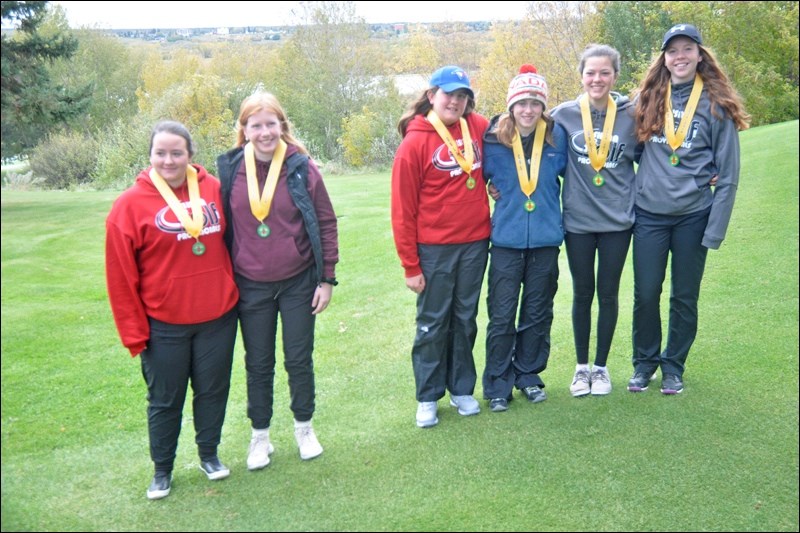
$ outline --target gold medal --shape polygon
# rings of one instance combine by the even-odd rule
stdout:
[[[593,182],[596,187],[602,187],[605,182],[599,171],[605,166],[609,151],[610,145],[613,135],[613,129],[615,122],[617,105],[613,99],[609,94],[607,104],[606,115],[604,122],[599,148],[596,146],[594,132],[591,117],[591,112],[588,95],[584,94],[580,99],[580,104],[584,138],[586,145],[586,151],[590,161],[590,165],[596,172]]]
[[[162,197],[167,203],[182,225],[187,234],[196,239],[192,247],[192,252],[199,257],[205,252],[205,245],[199,239],[205,219],[203,213],[198,181],[197,170],[191,165],[187,165],[186,174],[186,179],[192,213],[191,217],[172,189],[158,173],[155,168],[150,168],[149,175],[152,182]]]
[[[274,195],[287,149],[287,145],[281,137],[274,152],[263,190],[259,196],[255,153],[251,142],[244,146],[244,154],[249,202],[252,214],[260,223],[256,229],[257,235],[262,238],[267,238],[272,231],[263,221],[269,214]]]
[[[533,212],[536,207],[535,203],[530,199],[529,199],[525,202],[524,207],[527,212]]]
[[[669,157],[669,161],[672,166],[676,166],[680,163],[680,159],[675,152],[683,143],[691,125],[704,85],[703,81],[699,74],[695,74],[695,78],[692,90],[683,115],[676,131],[675,129],[671,95],[671,83],[667,85],[665,108],[665,123],[664,127],[667,144],[672,148],[673,152]]]
[[[468,175],[473,169],[475,161],[474,150],[470,133],[467,122],[462,116],[459,120],[462,137],[462,143],[464,147],[463,153],[458,147],[457,143],[434,110],[430,110],[426,116],[427,119],[437,132],[440,137],[447,147],[450,153],[464,172],[468,177],[466,184],[467,188],[471,190],[475,187],[476,181]]]

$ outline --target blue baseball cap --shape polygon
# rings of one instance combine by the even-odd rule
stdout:
[[[661,48],[662,52],[667,46],[669,41],[674,38],[680,36],[687,37],[695,41],[698,45],[702,45],[701,35],[695,26],[688,24],[676,24],[665,33]]]
[[[447,93],[451,93],[459,89],[464,89],[469,93],[470,97],[474,98],[474,94],[470,86],[469,78],[464,70],[457,66],[450,65],[441,68],[434,72],[430,80],[430,87],[438,87]]]

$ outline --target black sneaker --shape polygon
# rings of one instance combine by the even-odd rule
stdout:
[[[147,499],[154,500],[165,498],[170,494],[172,477],[171,473],[157,472],[147,490]]]
[[[508,410],[508,401],[504,398],[494,398],[489,401],[489,407],[492,412],[502,412]]]
[[[538,386],[529,386],[522,389],[523,394],[530,402],[534,403],[538,403],[546,400],[547,396],[544,390]]]
[[[661,392],[666,395],[671,395],[680,394],[683,390],[684,386],[680,377],[674,374],[664,374],[662,378]]]
[[[200,468],[207,476],[209,480],[220,480],[226,478],[230,475],[230,471],[226,466],[221,463],[217,457],[215,457],[209,460],[201,460],[200,464]]]
[[[627,390],[633,392],[642,392],[647,390],[650,382],[655,374],[653,373],[635,372],[629,381],[627,386]]]

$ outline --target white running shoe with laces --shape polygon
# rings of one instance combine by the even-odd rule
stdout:
[[[306,422],[299,422],[295,421],[295,438],[297,442],[301,459],[304,460],[309,460],[319,456],[323,453],[323,449],[316,436],[310,421]]]
[[[580,369],[575,372],[570,388],[570,392],[573,397],[581,397],[589,394],[591,390],[590,381],[590,373],[588,369]]]
[[[247,468],[251,471],[262,469],[269,465],[270,461],[269,455],[274,452],[274,448],[270,441],[268,429],[254,431],[250,442],[247,459]]]
[[[595,368],[592,372],[590,377],[591,383],[591,395],[606,395],[610,393],[612,389],[612,385],[608,371],[603,369]]]

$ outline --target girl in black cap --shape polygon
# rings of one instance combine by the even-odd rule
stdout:
[[[645,391],[655,371],[660,367],[662,372],[661,392],[670,395],[682,392],[685,362],[696,335],[698,318],[697,303],[708,248],[718,249],[724,239],[731,214],[739,178],[740,162],[738,131],[748,128],[749,118],[738,95],[712,53],[703,47],[700,34],[693,25],[679,23],[666,32],[662,45],[662,53],[651,65],[638,91],[636,130],[638,140],[645,143],[636,181],[635,218],[633,242],[634,269],[633,352],[634,373],[628,384],[628,391]],[[662,352],[662,335],[659,303],[669,254],[672,254],[669,330],[665,348]]]

